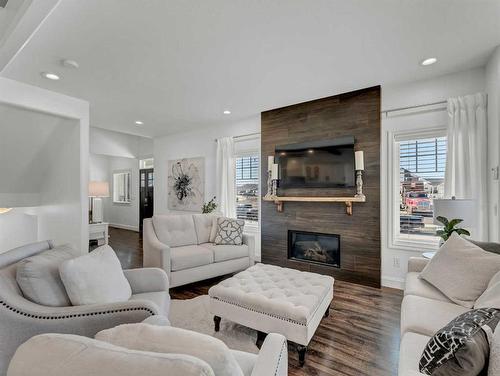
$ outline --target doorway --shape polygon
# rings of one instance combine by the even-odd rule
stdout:
[[[140,221],[139,226],[140,232],[142,235],[143,225],[143,220],[147,218],[152,218],[154,211],[154,171],[153,167],[148,169],[141,169],[140,172],[140,212]]]

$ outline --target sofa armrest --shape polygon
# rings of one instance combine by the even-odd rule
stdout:
[[[288,376],[288,357],[287,342],[286,338],[282,335],[274,333],[267,334],[267,336],[260,350],[255,367],[252,372],[251,376]]]
[[[143,267],[155,267],[163,269],[170,278],[171,267],[170,254],[170,247],[160,242],[157,238],[151,218],[144,220],[143,227]]]
[[[243,234],[243,244],[245,244],[248,246],[249,250],[250,266],[254,265],[255,261],[255,236],[252,234]]]
[[[423,270],[430,260],[426,258],[422,257],[410,257],[408,261],[408,272],[420,272]]]
[[[132,269],[124,270],[124,274],[130,284],[133,294],[136,294],[152,292],[169,291],[169,283],[168,276],[165,271],[159,268],[143,268],[141,269]]]

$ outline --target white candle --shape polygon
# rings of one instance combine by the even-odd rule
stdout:
[[[274,156],[268,156],[268,171],[272,171],[272,167],[274,163]]]
[[[359,170],[363,171],[364,169],[364,152],[362,151],[356,151],[355,154],[355,170]]]
[[[272,165],[272,169],[271,173],[272,171],[271,177],[272,175],[272,180],[278,180],[278,166],[280,165],[276,164],[274,164]]]

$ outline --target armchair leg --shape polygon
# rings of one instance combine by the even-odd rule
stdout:
[[[305,346],[298,344],[297,347],[297,349],[299,357],[299,363],[300,367],[303,367],[305,363],[305,357],[307,350],[307,346]]]
[[[219,332],[220,328],[221,317],[217,316],[214,316],[215,332]]]
[[[260,331],[258,331],[257,334],[256,346],[260,349],[267,335],[268,334]]]

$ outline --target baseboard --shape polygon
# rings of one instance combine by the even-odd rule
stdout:
[[[382,286],[387,287],[403,290],[404,290],[405,282],[403,279],[392,277],[382,277]]]
[[[109,223],[109,227],[111,227],[128,230],[132,231],[139,232],[139,227],[135,226],[125,225],[119,224]]]

